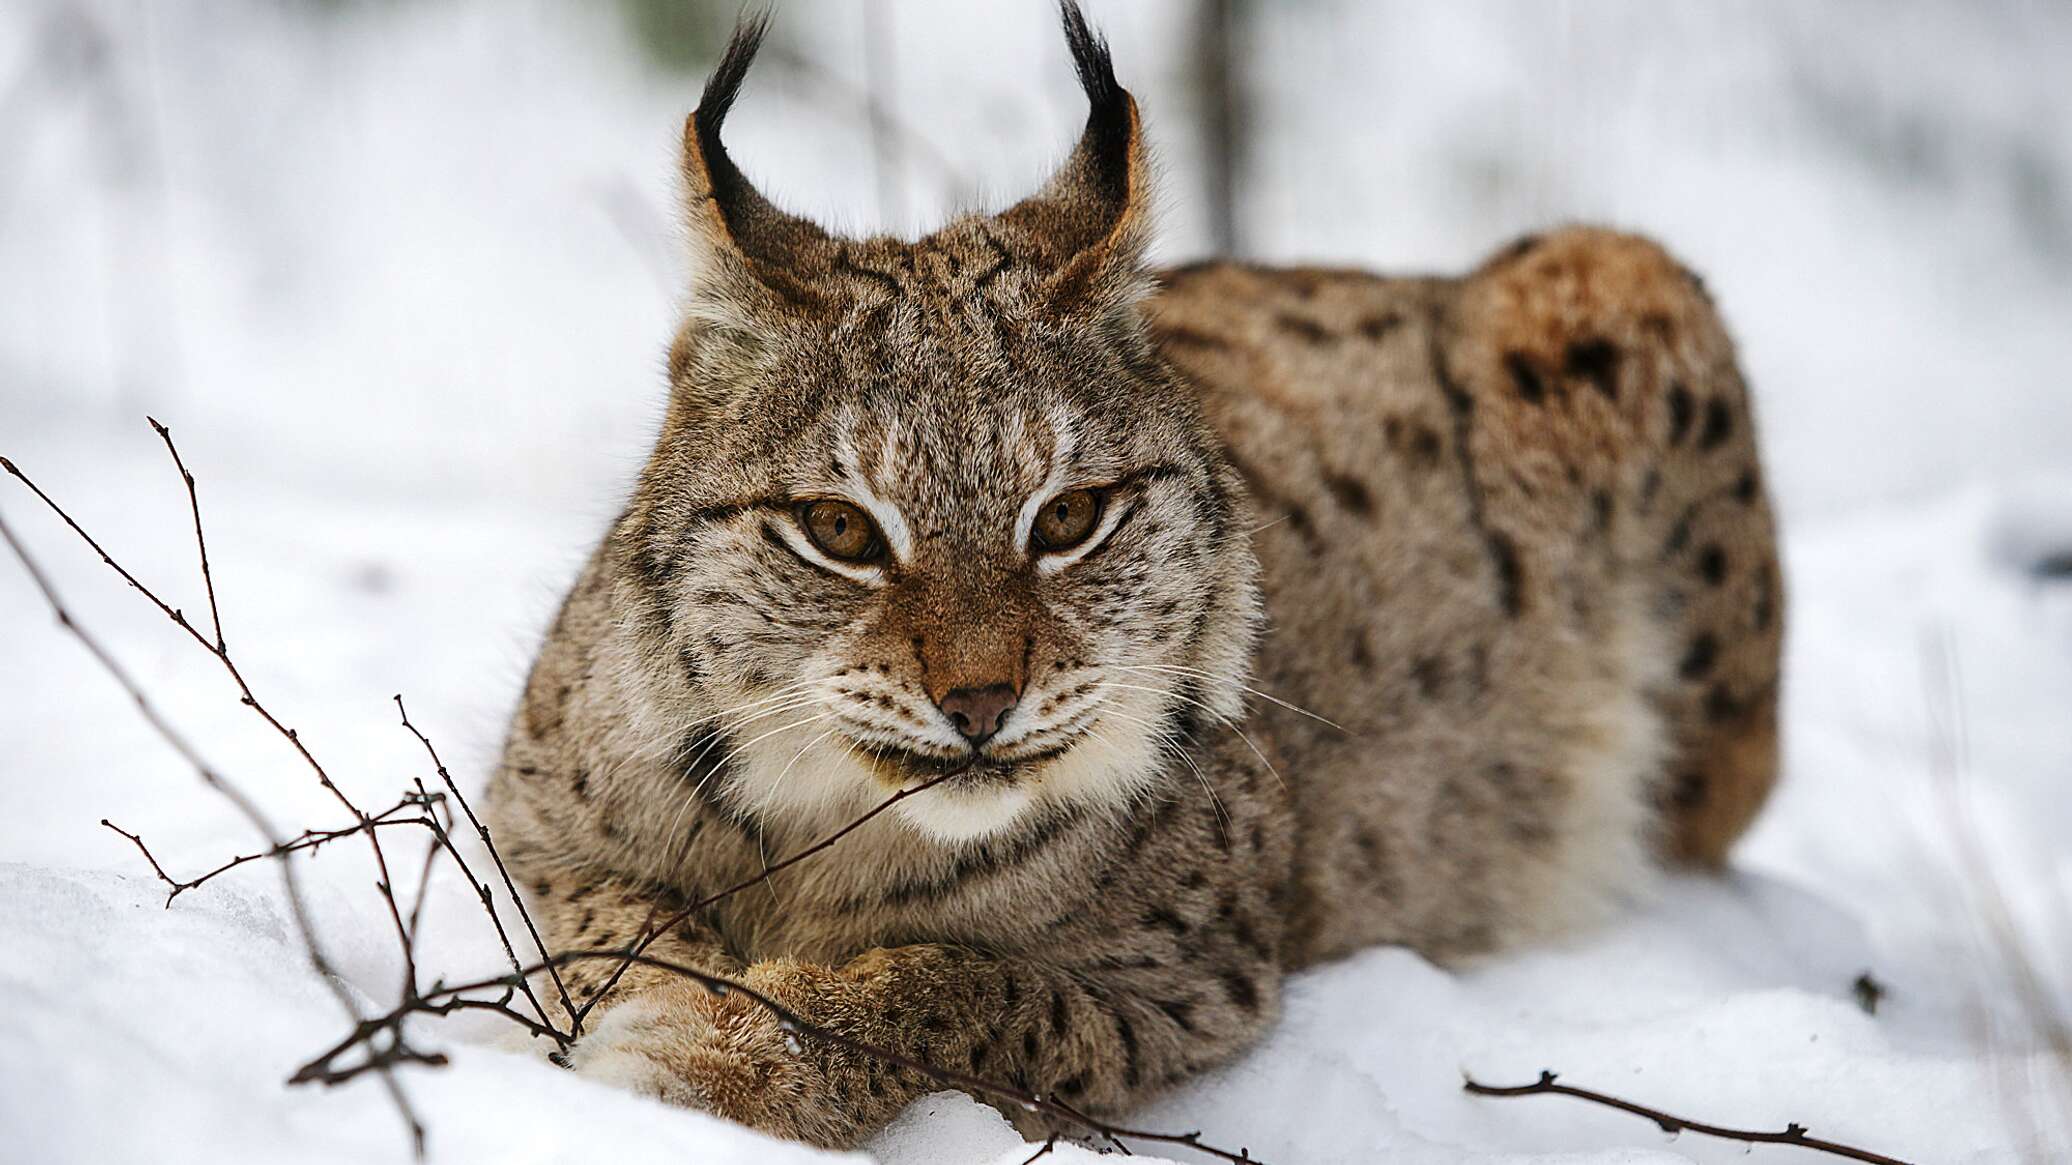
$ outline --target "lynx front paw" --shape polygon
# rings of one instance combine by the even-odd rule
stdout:
[[[767,1010],[738,994],[716,995],[696,985],[678,984],[656,990],[609,1008],[565,1056],[568,1066],[583,1076],[678,1105],[699,1109],[778,1135],[825,1145],[845,1144],[851,1135],[821,1068]]]

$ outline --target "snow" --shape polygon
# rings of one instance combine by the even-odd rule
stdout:
[[[1812,1130],[1919,1162],[2043,1161],[2072,1154],[2072,1084],[2019,1004],[1994,920],[1999,909],[2061,1015],[2072,1014],[2072,703],[2072,525],[2072,71],[2072,12],[2019,3],[1891,9],[1835,0],[1776,9],[1484,3],[1292,6],[1260,30],[1260,162],[1242,221],[1257,253],[1407,268],[1462,264],[1510,231],[1571,217],[1607,218],[1659,232],[1706,274],[1743,342],[1787,527],[1786,781],[1725,879],[1673,878],[1656,899],[1604,929],[1448,972],[1404,951],[1376,950],[1293,979],[1284,1020],[1261,1048],[1131,1117],[1286,1161],[1799,1161],[1804,1151],[1666,1136],[1642,1120],[1564,1099],[1472,1099],[1460,1077],[1520,1084],[1551,1067],[1567,1080],[1719,1123]],[[668,153],[696,82],[645,63],[603,6],[457,2],[312,8],[223,0],[174,21],[156,7],[46,0],[0,8],[0,446],[190,615],[204,609],[180,487],[141,414],[171,423],[200,482],[229,639],[252,682],[366,804],[430,772],[387,699],[398,690],[464,782],[479,785],[540,627],[633,470],[652,419],[675,279]],[[186,874],[255,844],[249,830],[148,733],[11,568],[0,568],[0,995],[0,1159],[27,1162],[401,1160],[405,1139],[379,1087],[285,1088],[286,1074],[344,1031],[336,1002],[305,966],[269,867],[248,866],[171,905],[108,816]],[[877,205],[861,119],[794,74],[758,74],[729,133],[745,163],[788,203],[852,227],[923,227],[949,205],[1024,189],[1067,142],[1080,113],[1044,4],[1002,5],[963,20],[942,0],[887,10],[901,116],[953,172],[916,160],[898,205]],[[417,1033],[454,1063],[405,1074],[438,1160],[787,1161],[824,1155],[612,1091],[495,1046],[493,1028],[455,1018]],[[235,699],[225,677],[8,482],[0,503],[72,602],[190,736],[283,823],[333,823],[337,808]],[[1203,245],[1176,3],[1095,4],[1168,162],[1169,256]],[[347,844],[303,863],[313,916],[342,978],[370,1009],[393,997],[399,970],[363,852]],[[950,1093],[920,1101],[858,1156],[889,1162],[1015,1163],[1033,1151],[991,1109]],[[500,955],[462,886],[435,886],[425,963],[448,977],[493,971]],[[782,20],[778,35],[857,85],[856,5],[826,4]],[[1888,993],[1867,1015],[1852,986],[1867,971]]]

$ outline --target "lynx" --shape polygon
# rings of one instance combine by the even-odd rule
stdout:
[[[1648,240],[1586,227],[1521,239],[1456,279],[1211,262],[1158,272],[1145,267],[1151,180],[1138,113],[1102,41],[1068,0],[1063,27],[1090,110],[1079,143],[1044,189],[1000,213],[959,218],[919,241],[838,238],[773,206],[727,155],[720,132],[765,30],[741,26],[685,128],[683,174],[698,275],[668,362],[669,406],[636,487],[551,624],[492,782],[492,821],[557,950],[623,947],[678,905],[745,879],[906,789],[937,780],[815,856],[684,920],[647,953],[743,981],[814,1023],[860,1041],[1112,1115],[1246,1048],[1272,1023],[1284,975],[1377,943],[1453,961],[1602,916],[1670,864],[1719,865],[1773,783],[1783,593],[1748,396],[1719,316],[1700,281]],[[820,1146],[852,1146],[932,1086],[920,1075],[786,1033],[754,1003],[638,966],[613,983],[565,1062],[580,1072]],[[604,990],[614,968],[587,961],[565,971],[578,1002]]]

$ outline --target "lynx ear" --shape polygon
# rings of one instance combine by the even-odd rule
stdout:
[[[1046,284],[1057,301],[1064,305],[1094,299],[1132,301],[1143,292],[1141,264],[1148,231],[1149,165],[1135,101],[1116,79],[1108,44],[1090,28],[1075,0],[1059,0],[1063,28],[1079,80],[1090,104],[1082,137],[1061,168],[1037,194],[999,214],[998,220],[1034,241],[1053,270]]]
[[[704,277],[731,283],[743,275],[786,299],[799,300],[806,292],[799,277],[830,244],[829,236],[811,222],[777,209],[752,184],[725,151],[720,131],[769,27],[768,11],[741,19],[718,66],[707,82],[699,104],[685,124],[683,166],[689,223],[694,242],[709,265]]]

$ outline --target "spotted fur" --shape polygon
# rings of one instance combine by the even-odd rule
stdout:
[[[1001,214],[960,219],[918,242],[837,239],[764,201],[727,157],[718,135],[762,30],[739,34],[685,132],[687,210],[702,272],[670,358],[671,404],[638,487],[569,595],[542,648],[491,790],[494,825],[556,948],[612,947],[930,777],[956,772],[813,858],[680,924],[649,953],[741,978],[815,1022],[906,1054],[1113,1114],[1247,1046],[1270,1024],[1286,972],[1378,942],[1459,958],[1590,917],[1642,889],[1662,858],[1718,863],[1771,784],[1783,594],[1746,395],[1717,315],[1696,280],[1648,241],[1586,228],[1520,241],[1466,277],[1386,280],[1355,272],[1210,263],[1158,274],[1142,268],[1146,169],[1137,115],[1102,46],[1068,3],[1065,27],[1092,107],[1081,143],[1049,187]],[[852,1145],[932,1085],[909,1073],[818,1045],[795,1050],[755,1007],[635,968],[613,990],[570,1058],[580,1071],[822,1145]],[[831,497],[868,514],[881,552],[868,560],[834,558],[801,525],[800,504]],[[1093,485],[1106,499],[1090,538],[1059,553],[1031,541],[1034,515],[1060,493]],[[972,738],[944,711],[955,692],[1011,691],[997,734]],[[569,972],[579,999],[599,991],[610,968],[584,963]]]

